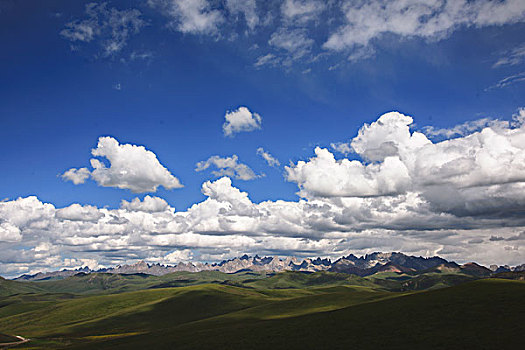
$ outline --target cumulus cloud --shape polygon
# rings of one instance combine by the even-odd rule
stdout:
[[[257,150],[257,154],[263,158],[267,163],[270,167],[280,166],[280,164],[279,160],[278,160],[268,152],[266,151],[261,147],[260,146]]]
[[[163,199],[159,197],[154,197],[146,195],[141,202],[140,198],[135,198],[131,201],[121,200],[121,208],[131,211],[138,211],[151,212],[149,213],[156,212],[161,212],[166,210],[170,207],[167,202]]]
[[[213,170],[212,174],[218,177],[222,176],[226,176],[242,180],[252,180],[261,176],[256,174],[250,167],[245,164],[239,162],[237,154],[230,157],[221,157],[216,155],[211,157],[204,161],[198,162],[196,165],[195,171],[199,172],[207,169],[211,166],[215,167],[219,170]]]
[[[124,189],[128,189],[135,193],[156,192],[158,187],[162,186],[167,189],[179,188],[183,187],[179,180],[170,173],[159,161],[154,153],[148,150],[143,146],[128,144],[121,144],[114,138],[108,136],[106,137],[100,137],[96,148],[91,152],[94,157],[106,158],[110,165],[108,168],[100,159],[92,158],[90,162],[93,169],[91,172],[86,168],[77,169],[73,167],[61,175],[63,179],[72,181],[76,184],[84,183],[89,176],[100,186],[107,187],[114,187]]]
[[[225,115],[225,121],[223,125],[223,132],[225,136],[232,136],[236,133],[243,132],[248,132],[256,130],[261,129],[262,121],[262,117],[257,113],[252,113],[247,107],[241,106],[236,110],[232,111],[228,111]]]
[[[170,253],[165,256],[164,259],[165,263],[170,264],[174,264],[178,263],[182,261],[187,261],[192,259],[192,254],[191,250],[187,249],[183,249],[185,250],[177,250]]]
[[[90,3],[86,5],[85,10],[86,18],[68,22],[60,33],[64,38],[74,43],[77,42],[87,43],[97,40],[102,48],[102,56],[112,56],[120,52],[126,45],[131,36],[138,34],[147,23],[141,18],[142,14],[139,10],[135,9],[118,10],[117,8],[109,8],[105,2],[101,3]]]
[[[468,188],[476,186],[494,186],[521,182],[525,180],[523,132],[521,128],[505,128],[506,123],[497,123],[464,137],[433,143],[422,133],[409,131],[413,118],[393,111],[381,116],[376,122],[364,125],[351,142],[351,147],[364,161],[343,159],[337,162],[327,149],[316,148],[315,152],[316,156],[307,162],[300,161],[295,165],[286,168],[288,180],[298,183],[302,196],[373,196],[389,194],[400,194],[410,191],[430,191],[432,186],[449,186],[451,190],[469,192]]]
[[[85,182],[91,175],[91,173],[88,168],[71,168],[62,174],[61,177],[65,180],[71,181],[72,182],[76,185],[85,183]]]
[[[56,217],[63,220],[80,221],[97,222],[101,218],[105,216],[100,212],[99,212],[98,208],[89,205],[83,206],[75,202],[74,204],[56,211]]]
[[[299,185],[301,196],[306,197],[312,196],[327,197],[335,196],[342,197],[362,197],[384,195],[399,193],[407,191],[410,181],[407,167],[396,157],[387,157],[382,164],[370,164],[366,165],[358,161],[351,161],[347,159],[336,161],[332,153],[325,149],[317,147],[314,152],[316,156],[307,162],[299,161],[296,165],[285,167],[288,181],[295,182]]]
[[[508,125],[488,125],[469,134],[435,143],[419,132],[410,130],[413,118],[397,112],[388,113],[361,128],[350,143],[355,159],[336,160],[329,150],[316,147],[314,157],[286,166],[287,178],[297,184],[302,197],[295,201],[269,200],[258,203],[251,200],[248,194],[233,186],[230,178],[224,177],[214,181],[206,181],[202,186],[204,200],[183,211],[177,211],[161,198],[148,196],[122,202],[119,208],[100,208],[87,205],[73,204],[64,208],[58,208],[33,196],[0,202],[0,274],[13,275],[34,271],[78,266],[86,261],[95,266],[120,264],[141,259],[164,263],[187,260],[217,259],[247,253],[337,257],[347,253],[363,254],[375,251],[400,251],[417,255],[438,255],[460,262],[472,260],[485,264],[523,264],[523,249],[519,249],[525,238],[525,128],[522,124],[524,112],[520,111]]]
[[[438,40],[446,37],[455,30],[461,27],[481,27],[514,23],[523,21],[525,13],[525,2],[518,0],[496,1],[485,0],[469,1],[464,0],[458,1],[450,0],[423,2],[416,0],[402,1],[371,0],[362,2],[343,2],[341,8],[345,16],[344,23],[336,32],[331,34],[324,44],[325,49],[338,50],[350,49],[356,46],[366,46],[374,40],[386,34],[393,34],[403,37],[418,37],[428,39]]]
[[[0,224],[0,242],[17,242],[21,240],[22,238],[21,231],[18,227],[13,225],[8,222],[4,222]]]
[[[169,17],[170,21],[170,27],[183,33],[198,34],[213,34],[217,33],[219,25],[224,21],[224,16],[219,10],[213,9],[207,0],[148,0],[150,6],[160,9],[164,15]]]

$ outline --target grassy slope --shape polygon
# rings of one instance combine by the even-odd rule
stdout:
[[[228,274],[216,271],[203,271],[198,273],[184,272],[178,272],[160,276],[154,276],[142,274],[134,274],[126,275],[99,273],[76,275],[65,279],[36,282],[25,282],[5,280],[0,280],[0,298],[12,295],[26,293],[51,293],[100,294],[119,293],[146,289],[180,287],[211,283],[221,283],[230,285],[260,289],[284,289],[295,288],[300,289],[312,287],[340,285],[350,285],[374,287],[380,286],[393,291],[420,290],[435,287],[444,287],[469,281],[476,278],[462,274],[429,273],[415,276],[401,275],[393,273],[380,273],[364,278],[353,275],[338,273],[319,272],[315,273],[288,272],[269,274],[262,272],[243,272],[232,274]]]
[[[6,334],[19,334],[33,339],[25,348],[60,348],[65,346],[92,348],[224,348],[326,348],[371,348],[385,346],[392,348],[410,347],[457,348],[493,348],[499,341],[504,345],[520,341],[517,335],[524,332],[524,313],[525,281],[484,280],[427,292],[391,293],[372,284],[380,279],[398,284],[407,281],[396,281],[395,276],[385,275],[367,279],[343,274],[327,273],[308,274],[288,272],[269,276],[257,273],[222,274],[218,272],[195,273],[180,273],[158,277],[105,275],[79,276],[66,280],[22,284],[23,288],[65,289],[78,290],[90,286],[89,293],[111,293],[106,295],[85,296],[68,294],[31,293],[0,298],[0,330]],[[439,279],[432,273],[412,280],[416,287],[443,285],[457,282],[455,276]],[[187,284],[215,282],[179,288],[154,288],[180,282]],[[117,294],[113,293],[134,289],[142,290]],[[239,284],[246,288],[240,288],[228,284]],[[226,279],[227,284],[218,284]]]
[[[336,309],[367,300],[384,297],[388,292],[377,291],[364,287],[341,287],[279,290],[258,290],[215,284],[179,288],[157,289],[111,295],[86,297],[67,301],[38,310],[0,319],[0,329],[10,334],[22,334],[33,339],[31,346],[40,344],[44,347],[57,347],[64,346],[71,342],[91,344],[116,337],[132,334],[159,332],[169,334],[177,326],[221,315],[231,315],[228,321],[234,323],[244,319],[253,319],[287,317],[302,314]]]
[[[457,285],[471,281],[477,280],[478,278],[462,273],[440,273],[431,272],[413,276],[401,275],[396,276],[391,273],[380,273],[369,276],[367,276],[367,279],[374,283],[392,291],[412,291],[444,288]]]
[[[243,285],[260,289],[284,289],[295,288],[300,289],[304,288],[325,286],[346,285],[352,285],[372,287],[378,287],[375,284],[363,278],[353,275],[341,273],[324,272],[319,272],[314,273],[292,272],[285,272],[279,273],[267,278],[250,281],[243,283]]]
[[[159,331],[117,339],[98,340],[96,348],[129,349],[151,348],[160,349],[215,349],[219,348],[238,349],[244,348],[257,349],[301,349],[342,348],[372,349],[383,348],[395,349],[418,348],[447,349],[509,349],[522,348],[525,331],[525,282],[494,280],[483,280],[443,289],[415,293],[360,303],[329,312],[314,312],[303,316],[282,318],[268,316],[264,307],[258,307],[173,327]],[[307,298],[297,308],[308,307],[312,301]],[[88,348],[96,344],[77,346]]]
[[[0,333],[0,343],[6,343],[15,342],[19,341],[19,339],[13,336],[8,335]]]
[[[0,278],[0,297],[3,297],[15,294],[24,293],[36,293],[45,291],[41,287],[35,284],[31,283],[27,283],[7,280]]]
[[[6,297],[0,299],[0,319],[8,316],[20,314],[36,310],[50,306],[62,301],[75,298],[75,296],[71,294],[32,293],[25,294],[19,294]]]
[[[209,283],[220,283],[226,280],[235,281],[240,281],[248,279],[252,280],[256,280],[267,277],[265,273],[256,273],[246,272],[234,274],[228,274],[216,271],[203,271],[197,273],[183,272],[179,272],[168,274],[161,276],[156,276],[141,274],[131,274],[127,275],[102,273],[84,274],[75,275],[65,279],[34,282],[27,282],[4,280],[0,280],[0,297],[24,293],[40,293],[44,292],[51,293],[99,294],[118,293],[154,288],[181,287]]]

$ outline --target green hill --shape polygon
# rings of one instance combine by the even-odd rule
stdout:
[[[524,330],[525,307],[522,302],[525,295],[525,282],[493,279],[471,282],[458,286],[429,291],[396,293],[365,286],[342,285],[338,286],[279,289],[240,288],[228,285],[210,284],[176,288],[158,288],[117,294],[89,296],[74,298],[63,294],[62,299],[36,309],[0,318],[0,328],[4,334],[19,334],[32,339],[27,348],[59,348],[136,349],[149,348],[162,349],[273,348],[277,349],[314,348],[405,348],[482,349],[519,347]],[[34,302],[47,302],[42,297]]]
[[[299,289],[304,288],[325,286],[348,285],[353,285],[373,287],[377,287],[378,286],[364,278],[358,276],[341,273],[326,272],[322,271],[314,273],[296,272],[292,272],[288,271],[275,274],[267,278],[254,280],[246,280],[242,282],[242,286],[248,286],[256,288],[275,289],[284,289],[295,288]]]
[[[0,333],[0,344],[5,343],[9,343],[19,341],[19,339],[13,336],[8,335]]]
[[[27,283],[8,280],[1,278],[0,281],[0,297],[3,297],[16,294],[27,293],[42,292],[45,290],[33,283]]]
[[[263,306],[177,326],[167,329],[116,339],[100,339],[96,344],[96,348],[127,349],[153,348],[158,349],[247,349],[320,349],[324,348],[339,349],[375,349],[379,348],[400,349],[412,348],[453,349],[514,349],[523,347],[524,319],[525,306],[522,301],[525,296],[525,283],[521,282],[494,280],[484,280],[438,290],[385,297],[375,300],[369,300],[328,312],[313,311],[305,315],[285,317],[268,317]],[[307,308],[309,299],[304,299],[305,303],[298,303],[297,309]],[[78,348],[88,348],[94,344],[77,344]]]
[[[461,273],[433,272],[412,275],[383,272],[364,278],[352,275],[327,272],[308,273],[298,272],[268,273],[242,272],[234,274],[207,271],[197,273],[179,272],[163,276],[94,274],[73,276],[62,280],[35,282],[20,282],[0,280],[0,289],[4,294],[0,299],[0,333],[7,335],[21,335],[32,340],[18,348],[37,349],[84,348],[111,349],[136,349],[149,348],[162,349],[273,348],[277,349],[314,348],[406,348],[481,349],[519,347],[525,324],[525,281],[490,279],[472,281],[475,277]]]
[[[86,294],[98,294],[119,293],[154,288],[180,287],[210,283],[222,283],[225,281],[242,281],[247,279],[255,281],[259,279],[266,278],[266,273],[243,272],[234,274],[228,274],[216,271],[204,271],[195,273],[187,272],[177,272],[168,274],[161,276],[156,276],[144,274],[123,274],[95,273],[87,274],[81,273],[64,279],[33,282],[15,281],[0,279],[0,296],[6,296],[25,293],[63,293]]]

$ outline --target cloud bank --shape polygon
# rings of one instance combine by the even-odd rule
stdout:
[[[525,134],[524,119],[520,110],[512,122],[489,124],[464,136],[434,142],[421,132],[411,130],[412,117],[396,112],[384,114],[371,124],[365,124],[349,142],[355,159],[336,159],[328,149],[316,147],[313,157],[286,166],[286,179],[298,185],[300,198],[296,201],[272,200],[254,203],[248,194],[233,186],[229,176],[203,183],[201,191],[207,198],[184,211],[177,211],[163,198],[147,196],[122,202],[119,208],[100,208],[76,203],[64,208],[58,208],[33,196],[0,202],[0,274],[10,275],[64,267],[74,267],[88,263],[92,265],[111,265],[144,259],[153,262],[170,263],[181,260],[216,260],[248,253],[306,256],[340,256],[349,252],[361,254],[377,251],[399,251],[419,255],[439,255],[452,260],[516,265],[523,263],[525,235]],[[106,142],[97,148],[96,154],[111,154],[123,146],[109,139],[109,152],[104,151]],[[140,167],[141,161],[130,163]]]

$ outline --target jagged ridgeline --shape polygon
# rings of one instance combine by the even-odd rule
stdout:
[[[34,281],[66,278],[79,273],[91,273],[95,272],[117,274],[130,274],[141,273],[158,276],[181,271],[189,272],[212,271],[218,271],[226,273],[233,273],[245,270],[254,271],[267,271],[271,272],[294,271],[314,272],[319,271],[339,272],[364,276],[372,275],[381,272],[411,273],[436,268],[452,270],[482,276],[487,276],[495,272],[525,271],[525,264],[514,267],[492,265],[488,268],[472,263],[461,265],[446,260],[437,256],[428,258],[411,256],[396,252],[392,253],[381,253],[377,252],[359,257],[352,254],[333,261],[327,258],[301,259],[294,257],[278,257],[274,256],[264,257],[246,255],[216,263],[184,262],[174,265],[149,264],[143,261],[128,265],[119,265],[115,267],[96,270],[92,270],[87,267],[71,270],[65,270],[27,275],[22,275],[14,280]]]

